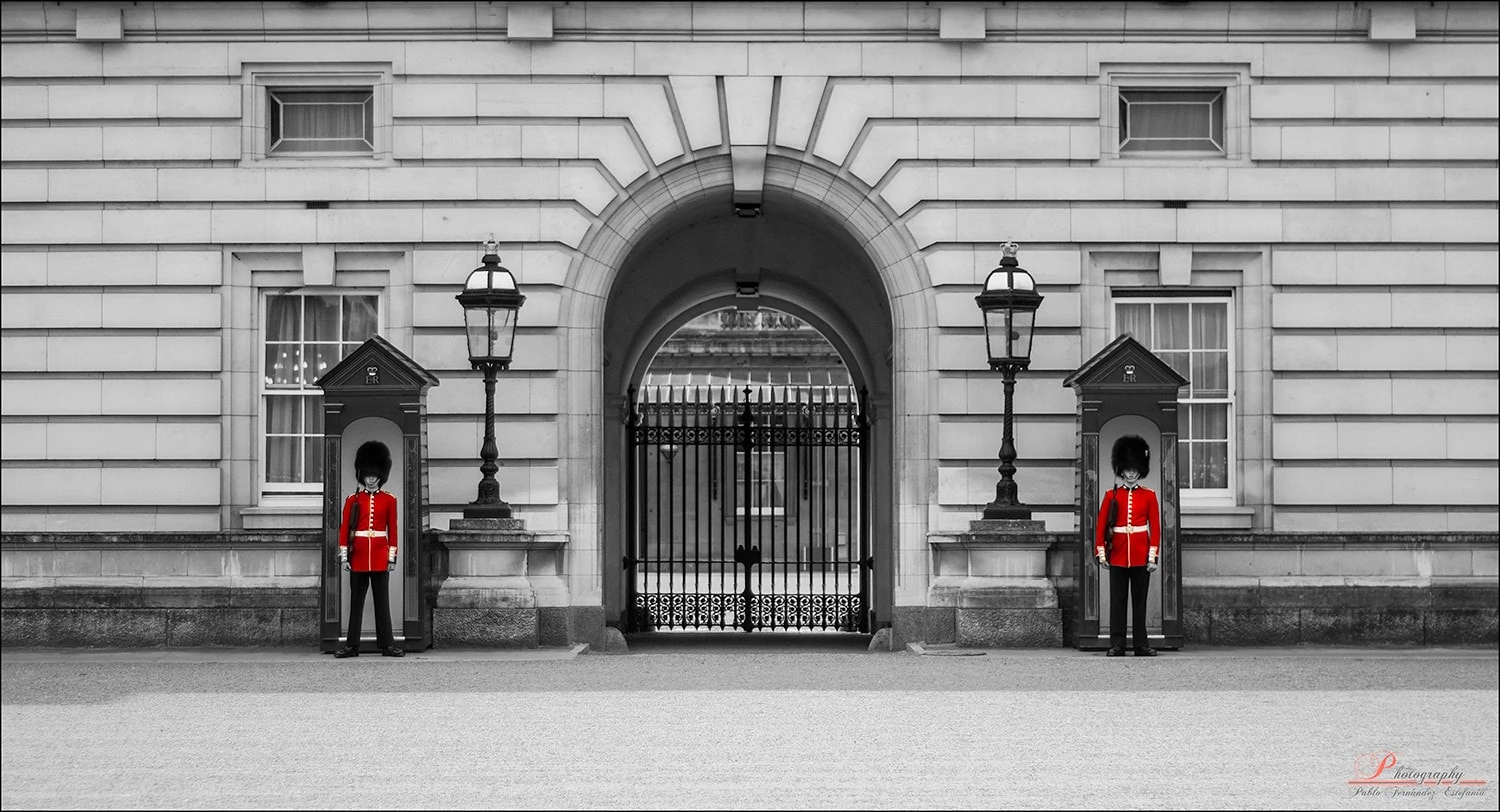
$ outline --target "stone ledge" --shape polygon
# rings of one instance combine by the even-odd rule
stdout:
[[[1339,548],[1363,551],[1389,549],[1413,549],[1468,547],[1483,549],[1500,549],[1500,534],[1480,532],[1468,533],[1432,533],[1402,532],[1380,533],[1351,532],[1346,533],[1219,530],[1215,531],[1181,529],[1178,535],[1183,548],[1243,550],[1259,547],[1278,549],[1289,547],[1300,548]]]
[[[316,607],[318,603],[318,585],[312,584],[305,586],[284,586],[249,589],[237,589],[226,586],[214,587],[164,587],[142,588],[111,586],[89,586],[71,585],[54,587],[24,588],[6,586],[0,596],[4,609],[34,609],[81,610],[142,608],[189,609],[247,608],[272,606],[293,607]]]
[[[167,531],[124,533],[0,533],[0,547],[39,548],[100,547],[138,546],[142,547],[180,549],[200,549],[218,547],[281,545],[298,548],[320,546],[323,536],[322,530],[301,530],[297,531],[235,531],[213,532]]]
[[[1444,587],[1496,589],[1500,584],[1500,579],[1488,576],[1440,576],[1434,577],[1384,576],[1183,576],[1183,588],[1220,589],[1259,587],[1278,589],[1283,588],[1362,588],[1379,587],[1421,589]]]
[[[569,542],[569,536],[566,532],[543,531],[434,531],[428,535],[430,539],[449,547],[490,547],[503,549],[512,548],[533,548],[546,549],[563,547]]]
[[[321,576],[216,577],[211,576],[45,576],[6,578],[0,584],[0,591],[35,589],[127,589],[147,591],[158,589],[224,589],[245,590],[316,589],[322,582]]]

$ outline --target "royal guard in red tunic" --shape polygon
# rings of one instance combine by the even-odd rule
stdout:
[[[1116,476],[1124,483],[1105,493],[1096,525],[1095,555],[1099,564],[1110,569],[1110,646],[1106,656],[1124,655],[1127,593],[1130,597],[1133,625],[1133,648],[1136,656],[1156,656],[1156,651],[1149,647],[1146,614],[1150,575],[1158,566],[1161,537],[1161,523],[1159,503],[1155,492],[1140,485],[1140,480],[1149,473],[1150,446],[1138,435],[1126,435],[1118,439],[1112,448],[1111,463]]]
[[[396,567],[398,547],[398,511],[396,497],[380,488],[388,478],[393,465],[388,447],[378,441],[368,441],[357,449],[354,468],[361,487],[344,502],[339,537],[339,559],[350,575],[351,604],[346,645],[335,654],[339,658],[358,656],[365,594],[373,585],[378,647],[383,656],[402,657],[405,651],[395,646],[390,610],[388,589],[390,573]]]

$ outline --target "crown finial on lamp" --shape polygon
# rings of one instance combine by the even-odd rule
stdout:
[[[1008,241],[1000,246],[1004,257],[1010,258],[1014,258],[1017,256],[1019,249],[1019,245],[1013,241]]]

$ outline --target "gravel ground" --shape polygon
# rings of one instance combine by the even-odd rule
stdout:
[[[368,656],[342,661],[304,650],[81,651],[5,650],[0,662],[3,733],[0,805],[8,809],[238,808],[838,809],[891,808],[1358,808],[1495,809],[1500,768],[1500,666],[1494,649],[1229,649],[1168,652],[1149,660],[1056,649],[866,653],[861,640],[660,636],[632,640],[631,653],[428,651],[398,660]],[[1476,784],[1413,787],[1382,785],[1361,796],[1349,783],[1366,754],[1388,754],[1415,773],[1455,770]]]

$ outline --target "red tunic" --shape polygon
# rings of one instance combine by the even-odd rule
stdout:
[[[397,549],[397,504],[394,496],[382,490],[372,493],[360,489],[346,499],[339,536],[340,548],[348,547],[351,537],[351,521],[353,546],[349,552],[350,570],[361,572],[383,571],[388,569],[390,558]]]
[[[1096,525],[1096,557],[1105,552],[1105,536],[1111,499],[1118,504],[1113,541],[1107,563],[1111,566],[1144,566],[1158,556],[1161,534],[1161,523],[1159,506],[1156,493],[1145,487],[1138,486],[1134,488],[1118,487],[1107,492],[1102,502]]]

